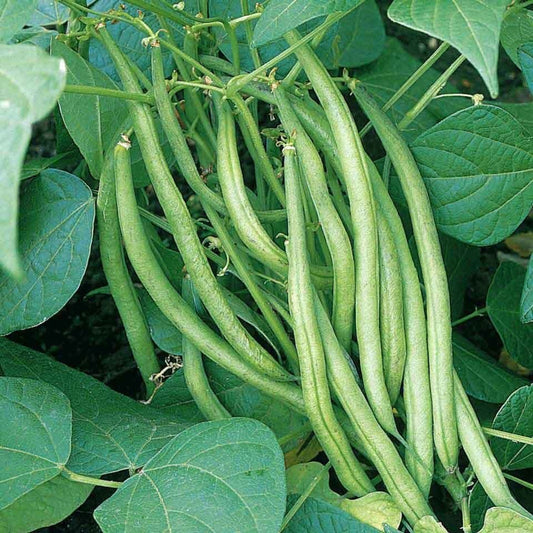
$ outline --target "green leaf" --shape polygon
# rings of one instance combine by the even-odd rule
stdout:
[[[119,135],[124,130],[123,123],[128,119],[128,110],[125,101],[120,99],[95,95],[64,93],[59,100],[59,104],[63,121],[69,133],[85,159],[93,176],[99,177],[103,166],[104,154],[109,148],[117,142]],[[63,58],[67,66],[67,83],[71,85],[80,85],[113,89],[117,89],[116,84],[106,75],[94,67],[63,43],[57,40],[52,40],[51,52],[55,56]]]
[[[533,42],[530,42],[523,45],[518,49],[518,53],[519,63],[529,88],[532,93],[533,91]]]
[[[468,394],[476,399],[491,403],[502,404],[514,391],[527,384],[527,380],[519,377],[508,370],[476,346],[459,334],[454,333],[453,340],[454,366]]]
[[[358,69],[356,73],[357,77],[376,100],[383,106],[394,94],[421,64],[418,60],[406,51],[398,39],[388,38],[386,42],[384,51],[376,61],[362,68]],[[452,113],[464,108],[466,104],[461,99],[453,98],[445,98],[432,101],[414,120],[403,134],[408,141],[413,140],[419,134],[425,131]],[[397,123],[420,99],[439,75],[435,69],[429,69],[406,94],[395,103],[388,113],[392,120]],[[450,84],[446,84],[442,93],[458,92],[456,88]]]
[[[286,404],[271,398],[214,363],[206,359],[204,363],[211,386],[226,409],[235,417],[247,417],[257,419],[272,429],[279,439],[291,433],[296,432],[306,424],[306,418],[289,409]],[[184,380],[182,371],[178,370],[156,392],[152,401],[152,405],[173,416],[186,415],[189,420],[194,421],[203,420],[189,393]],[[287,449],[291,449],[291,445],[287,445]]]
[[[501,36],[501,43],[506,52],[516,65],[520,67],[518,56],[518,48],[525,43],[533,41],[533,12],[526,9],[512,9],[505,18],[502,25]]]
[[[0,383],[0,458],[2,466],[0,473],[0,509],[3,509],[35,488],[58,475],[68,460],[71,448],[72,414],[67,397],[54,387],[36,380],[2,377]]]
[[[431,516],[425,516],[416,523],[414,527],[414,533],[447,533],[447,531],[441,523]]]
[[[470,494],[469,500],[472,531],[476,533],[482,528],[486,511],[493,505],[490,499],[479,482],[476,482]]]
[[[523,387],[512,394],[499,411],[496,416],[493,423],[493,428],[502,431],[533,438],[533,385]],[[491,440],[491,446],[496,457],[504,470],[517,470],[529,468],[533,468],[533,446],[529,446],[523,443],[518,443],[494,437]]]
[[[524,323],[528,323],[533,322],[533,259],[530,259],[522,292],[521,300],[520,304],[521,314],[521,321]]]
[[[402,517],[401,512],[388,493],[382,492],[374,492],[356,499],[344,498],[330,489],[329,475],[323,475],[311,493],[311,497],[325,501],[342,509],[362,523],[381,529],[385,523],[399,528]],[[288,495],[294,494],[298,495],[304,493],[317,476],[322,473],[325,466],[317,462],[296,464],[286,471]]]
[[[35,180],[24,182],[21,193],[20,248],[25,279],[18,281],[0,272],[0,335],[5,335],[14,331],[35,326],[45,321],[60,310],[69,300],[79,287],[87,266],[91,247],[95,212],[94,202],[91,191],[85,183],[74,175],[58,170],[46,170]]]
[[[159,531],[177,532],[188,531],[215,531],[219,533],[231,533],[236,531],[273,532],[279,530],[285,509],[285,483],[283,455],[272,432],[260,422],[248,419],[229,419],[199,424],[183,432],[170,442],[146,464],[141,473],[130,478],[107,500],[95,510],[94,516],[104,533]]]
[[[71,481],[60,475],[40,485],[30,492],[19,498],[9,506],[0,511],[0,531],[12,533],[27,533],[56,524],[70,515],[85,502],[94,487],[89,485]]]
[[[273,41],[301,25],[316,18],[327,16],[334,13],[348,11],[358,6],[363,0],[271,0],[260,17],[254,30],[253,41],[253,45],[257,47]]]
[[[520,303],[522,287],[523,287],[526,273],[525,269],[516,263],[504,262],[499,267],[490,285],[487,297],[488,314],[511,357],[527,368],[533,368],[533,325],[521,323]]]
[[[5,43],[20,29],[26,24],[32,12],[35,8],[39,0],[0,0],[0,43]],[[4,58],[0,51],[0,57]]]
[[[395,22],[425,33],[448,42],[460,51],[476,68],[485,82],[493,98],[497,97],[498,91],[497,67],[500,31],[505,12],[509,2],[505,0],[437,0],[430,2],[426,0],[395,0],[389,8],[388,15]]]
[[[63,153],[51,157],[45,158],[35,158],[27,161],[24,164],[21,171],[20,180],[24,180],[36,176],[45,170],[51,167],[57,168],[57,163],[58,163],[72,155],[71,153]]]
[[[0,365],[6,375],[37,379],[55,386],[62,391],[70,400],[73,413],[73,425],[72,452],[67,467],[78,474],[97,476],[117,471],[129,469],[134,470],[140,467],[177,434],[189,425],[175,416],[171,416],[117,393],[93,378],[55,361],[40,353],[0,338]]]
[[[48,51],[50,47],[51,39],[57,36],[57,31],[53,30],[49,30],[39,26],[35,27],[28,27],[24,28],[15,34],[10,41],[9,44],[31,44],[43,49],[43,50]]]
[[[483,105],[474,106],[454,114],[420,135],[412,144],[412,149],[427,186],[437,224],[440,230],[463,242],[479,246],[485,246],[498,243],[511,234],[528,214],[533,202],[533,143],[517,120],[499,107]]]
[[[533,533],[533,521],[507,508],[501,507],[493,507],[487,511],[484,525],[479,533]]]
[[[533,137],[533,102],[521,103],[513,103],[495,102],[494,104],[503,109],[514,116],[521,124],[527,131],[530,137]]]
[[[38,0],[37,5],[33,13],[27,22],[27,25],[34,26],[45,26],[52,25],[56,26],[62,24],[68,20],[69,10],[67,7],[61,4],[56,0]]]
[[[17,251],[17,225],[19,176],[26,150],[30,140],[32,123],[45,117],[53,107],[65,84],[65,66],[63,61],[50,57],[42,50],[34,46],[21,44],[13,46],[0,45],[0,122],[0,152],[3,156],[0,172],[0,240],[0,268],[4,268],[8,273],[21,275],[22,271]],[[8,2],[18,10],[21,2]],[[1,20],[0,28],[4,26]]]
[[[351,516],[346,512],[335,506],[322,500],[311,498],[307,498],[303,504],[290,521],[284,531],[287,533],[308,533],[312,532],[329,533],[378,533],[379,530],[361,522]],[[295,498],[290,498],[289,502],[294,504]]]

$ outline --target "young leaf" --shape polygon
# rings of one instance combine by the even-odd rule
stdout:
[[[383,524],[388,524],[398,528],[402,518],[401,512],[388,493],[382,492],[374,492],[356,499],[346,498],[332,491],[329,485],[329,476],[324,475],[310,494],[314,498],[325,501],[340,508],[358,520],[379,530],[383,530]],[[311,462],[294,465],[286,471],[287,483],[287,494],[302,494],[322,471],[324,467],[321,463]]]
[[[521,323],[520,301],[526,273],[525,269],[516,263],[504,262],[499,267],[488,290],[487,301],[488,313],[491,320],[503,341],[505,347],[513,359],[527,368],[533,368],[533,325]]]
[[[521,316],[521,321],[524,323],[528,323],[533,322],[533,259],[530,259],[522,292],[521,300],[520,304]]]
[[[58,170],[47,170],[30,182],[24,182],[21,196],[20,249],[25,277],[21,282],[0,273],[0,335],[5,335],[14,331],[35,326],[43,322],[56,313],[66,304],[79,287],[87,266],[91,247],[95,212],[94,202],[91,191],[85,183],[74,175]]]
[[[514,391],[527,384],[527,380],[523,379],[512,373],[499,364],[495,360],[459,334],[454,333],[453,340],[454,366],[468,394],[476,399],[491,403],[502,404]]]
[[[311,532],[334,533],[342,533],[346,532],[355,533],[378,533],[379,530],[369,525],[363,523],[351,516],[346,512],[335,506],[322,500],[316,499],[311,497],[306,499],[304,503],[289,522],[284,531],[287,533],[307,533]],[[289,509],[296,500],[296,497],[289,498]]]
[[[2,164],[0,170],[0,236],[0,268],[12,275],[17,274],[21,277],[22,271],[17,251],[17,227],[19,176],[31,134],[31,124],[43,118],[53,107],[65,84],[65,66],[63,61],[49,56],[42,50],[34,46],[21,44],[13,46],[0,45],[0,56],[2,60],[0,64],[0,152],[2,156]],[[20,5],[27,2],[12,2],[8,0],[9,8],[19,11]],[[0,29],[5,24],[0,19]]]
[[[59,104],[63,120],[67,129],[86,161],[93,176],[99,178],[103,164],[104,154],[111,145],[115,143],[123,128],[123,123],[128,117],[126,102],[120,99],[93,95],[64,93],[59,100]],[[113,89],[119,88],[106,75],[91,65],[75,52],[58,40],[52,40],[51,53],[55,56],[63,58],[67,66],[67,83],[71,85],[80,85]]]
[[[0,531],[4,532],[23,533],[30,532],[56,524],[70,515],[86,501],[94,486],[71,481],[60,475],[40,485],[0,511]]]
[[[319,17],[327,16],[334,13],[347,11],[356,8],[363,0],[271,0],[262,14],[254,30],[254,40],[253,45],[257,47],[273,41],[282,36],[289,31],[296,28],[304,23]]]
[[[71,450],[72,414],[67,397],[53,386],[35,380],[6,377],[1,377],[0,383],[0,459],[2,466],[0,473],[0,509],[3,509],[35,488],[58,475],[68,460]]]
[[[502,431],[533,438],[533,385],[523,387],[512,394],[499,411],[496,416],[493,423],[493,428]],[[517,470],[533,468],[533,447],[523,443],[519,443],[504,439],[492,437],[491,442],[491,446],[495,455],[504,470]]]
[[[498,533],[507,532],[512,533],[516,532],[525,533],[533,533],[533,521],[507,508],[501,507],[493,507],[487,511],[483,528],[481,529],[479,533]]]
[[[439,229],[457,239],[473,245],[484,246],[498,243],[513,232],[527,215],[533,202],[533,156],[532,141],[515,118],[500,108],[494,106],[474,106],[454,114],[420,135],[412,144],[412,149],[426,183]]]
[[[0,338],[0,366],[6,375],[37,379],[55,386],[62,391],[70,400],[73,413],[73,425],[72,452],[67,467],[79,474],[98,476],[108,473],[129,469],[134,470],[140,467],[178,433],[188,426],[175,416],[170,416],[113,391],[102,383],[89,376],[55,361],[40,353]]]
[[[518,52],[519,64],[531,92],[533,92],[533,42],[529,42],[519,47]]]
[[[512,9],[505,18],[502,25],[501,36],[501,43],[506,52],[516,65],[520,67],[518,56],[518,48],[525,43],[533,41],[533,12],[526,9]]]
[[[498,93],[497,65],[500,30],[509,0],[462,0],[458,2],[454,0],[435,0],[431,3],[424,0],[394,0],[388,11],[388,15],[393,21],[430,35],[448,42],[460,51],[474,66],[479,72],[489,89],[491,95],[494,99]]]
[[[144,531],[164,531],[173,532],[206,530],[219,532],[242,531],[272,532],[279,530],[285,509],[285,484],[283,455],[272,432],[264,425],[254,420],[236,418],[199,424],[183,432],[170,442],[146,464],[140,473],[130,478],[107,500],[95,510],[94,516],[104,533]]]
[[[26,24],[32,12],[37,6],[38,0],[0,0],[0,43],[8,42],[13,35]],[[0,57],[2,57],[1,52]]]

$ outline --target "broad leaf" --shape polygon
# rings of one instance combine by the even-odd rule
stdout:
[[[2,466],[0,473],[0,509],[3,509],[35,488],[58,475],[68,460],[71,448],[72,414],[67,397],[54,387],[36,380],[2,377],[0,383],[0,459]]]
[[[533,385],[529,385],[521,388],[512,394],[497,414],[493,423],[493,428],[499,430],[527,437],[533,439]],[[490,443],[495,455],[504,470],[517,470],[529,468],[533,468],[533,446],[502,439],[493,436]]]
[[[530,137],[533,137],[533,102],[521,103],[511,103],[495,102],[495,104],[514,116],[527,131]]]
[[[104,154],[117,140],[122,130],[123,123],[128,118],[128,111],[125,101],[120,99],[95,95],[64,93],[59,100],[59,104],[63,120],[67,129],[86,161],[93,176],[99,178],[103,164]],[[63,58],[67,66],[67,83],[71,85],[82,85],[92,87],[100,87],[110,89],[117,89],[116,85],[105,75],[60,41],[54,40],[51,47],[51,51],[53,55]]]
[[[116,471],[139,468],[177,434],[189,425],[174,416],[170,416],[115,392],[93,378],[55,361],[42,354],[0,338],[0,365],[6,375],[37,379],[55,386],[62,391],[70,400],[73,413],[72,453],[67,467],[76,473],[97,476]]]
[[[454,333],[453,340],[454,366],[468,394],[476,399],[491,403],[501,404],[516,390],[527,384],[526,380],[512,373],[476,346],[459,334]]]
[[[412,149],[426,183],[439,229],[461,241],[479,246],[485,246],[498,243],[513,232],[527,215],[533,202],[533,143],[517,120],[499,107],[482,105],[468,108],[449,117],[419,136],[412,144]]]
[[[416,523],[413,529],[414,533],[447,533],[447,531],[441,523],[431,516],[425,516]]]
[[[315,479],[322,474],[321,478],[311,493],[311,497],[325,501],[342,509],[359,521],[374,527],[379,530],[383,530],[383,525],[388,524],[395,527],[399,527],[402,518],[402,514],[398,507],[393,501],[390,495],[384,492],[374,492],[356,499],[346,498],[332,491],[329,485],[329,476],[323,472],[325,465],[315,462],[297,464],[291,467],[286,471],[287,481],[287,495],[294,494],[298,495],[304,493]]]
[[[523,45],[518,49],[518,53],[519,63],[529,88],[532,93],[533,91],[533,42],[530,42]]]
[[[365,87],[378,102],[383,106],[413,73],[421,64],[418,60],[406,51],[397,39],[390,38],[386,41],[384,51],[377,60],[369,65],[357,70],[356,75],[358,79],[362,81]],[[413,140],[419,134],[425,131],[449,115],[465,107],[465,102],[456,98],[445,98],[432,101],[414,120],[403,134],[408,141]],[[429,69],[406,94],[395,103],[388,113],[393,121],[397,123],[420,99],[439,75],[435,69]],[[458,92],[451,84],[446,84],[442,93]]]
[[[360,0],[271,0],[262,14],[254,30],[253,43],[254,46],[260,46],[277,39],[286,33],[311,20],[338,12],[344,12],[353,9],[363,1]]]
[[[311,497],[306,499],[304,503],[289,522],[284,531],[287,533],[307,533],[311,532],[332,533],[378,533],[379,530],[369,525],[362,523],[338,507],[322,500],[316,499]],[[289,498],[289,507],[295,503],[296,497]]]
[[[70,152],[65,154],[60,154],[47,158],[38,158],[32,159],[24,163],[21,171],[20,180],[24,180],[36,176],[45,170],[51,167],[58,168],[58,163],[72,155]]]
[[[35,8],[37,6],[38,0],[0,0],[0,43],[5,43],[20,29],[26,24],[32,12]],[[0,53],[0,57],[3,57],[1,51]]]
[[[501,507],[494,507],[487,511],[484,525],[479,533],[533,533],[533,521],[507,508]]]
[[[211,386],[224,406],[233,416],[254,418],[262,422],[271,428],[279,439],[302,428],[306,422],[306,418],[294,412],[283,403],[273,399],[220,367],[206,358],[204,362]],[[173,416],[183,416],[192,421],[200,421],[202,417],[192,399],[186,387],[182,372],[178,371],[169,378],[155,394],[152,402],[153,406],[163,410]],[[287,444],[287,450],[294,446],[293,442]]]
[[[512,9],[505,18],[502,25],[501,36],[501,44],[509,56],[517,66],[520,66],[518,55],[518,48],[525,43],[533,41],[533,12],[526,9]]]
[[[448,42],[460,51],[478,70],[490,91],[492,97],[496,97],[498,93],[497,64],[500,32],[506,9],[508,5],[508,0],[435,0],[431,2],[424,0],[394,0],[388,11],[389,17],[394,21]]]
[[[479,531],[483,525],[485,515],[488,509],[492,507],[492,503],[490,499],[479,482],[476,482],[470,494],[469,500],[472,530],[474,533]]]
[[[26,25],[35,26],[45,26],[52,25],[56,26],[60,25],[68,20],[69,13],[69,9],[65,6],[59,3],[58,0],[38,0],[37,5],[32,15]]]
[[[48,51],[50,47],[51,40],[57,36],[57,31],[53,30],[49,30],[39,26],[35,27],[25,27],[14,35],[8,44],[31,44],[43,49],[43,50]]]
[[[523,288],[520,305],[521,317],[521,322],[526,323],[533,322],[533,259],[530,259]]]
[[[526,270],[516,263],[504,262],[499,267],[489,288],[487,299],[488,313],[491,320],[503,341],[505,347],[512,358],[527,368],[533,368],[533,325],[521,323],[520,302],[522,289],[525,279]]]
[[[57,170],[45,170],[38,178],[24,183],[21,193],[20,248],[23,269],[25,273],[24,280],[18,281],[0,272],[0,335],[5,335],[14,331],[35,326],[43,322],[59,311],[69,300],[79,287],[88,263],[92,239],[95,210],[92,192],[84,182],[72,174]]]
[[[0,168],[0,234],[0,268],[5,269],[8,273],[21,275],[22,271],[17,251],[17,227],[19,176],[31,134],[31,125],[48,114],[53,107],[65,84],[65,66],[62,60],[49,57],[45,52],[34,46],[21,44],[13,46],[0,45],[0,56],[2,60],[0,64],[0,152],[2,156],[2,164]],[[18,11],[22,2],[14,2],[8,1],[9,5]],[[5,24],[0,19],[0,29]]]
[[[285,509],[285,485],[283,455],[272,432],[261,423],[248,419],[229,419],[199,424],[181,433],[148,462],[140,473],[127,480],[114,495],[97,508],[94,515],[104,533],[159,531],[177,532],[188,531],[214,531],[221,533],[238,531],[271,532],[279,530]]]
[[[60,475],[44,483],[18,499],[9,506],[0,511],[0,532],[27,533],[56,524],[70,515],[86,501],[94,486],[71,481]]]

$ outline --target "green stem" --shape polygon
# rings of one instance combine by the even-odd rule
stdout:
[[[514,482],[530,490],[533,490],[533,483],[531,483],[516,477],[507,473],[504,473],[504,477],[509,480]]]
[[[483,430],[486,435],[492,436],[511,441],[517,443],[522,443],[526,445],[533,446],[533,438],[503,431],[490,428],[483,427]]]
[[[488,308],[489,307],[482,307],[484,308],[477,309],[473,312],[453,322],[452,323],[453,328],[454,327],[464,323],[472,319],[473,318],[485,316],[487,312]]]
[[[89,485],[110,488],[119,489],[123,482],[118,482],[100,479],[83,475],[77,474],[63,467],[61,474],[65,477],[72,481]]]
[[[129,93],[124,91],[93,86],[74,85],[66,84],[63,92],[74,94],[80,94],[116,98],[126,100],[138,101],[146,104],[153,105],[154,101],[153,97],[147,94],[139,93]]]

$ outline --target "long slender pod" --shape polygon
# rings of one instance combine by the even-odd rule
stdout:
[[[275,361],[272,357],[247,331],[237,318],[225,298],[205,256],[202,245],[196,232],[196,227],[183,198],[173,179],[163,154],[149,107],[139,102],[128,101],[129,110],[147,170],[159,200],[173,231],[173,235],[186,267],[204,304],[224,336],[238,353],[265,374],[281,380],[292,379],[289,373]],[[110,37],[106,29],[101,28],[99,34],[115,65],[125,89],[131,92],[140,92],[140,88],[121,51]],[[154,41],[153,51],[154,63],[153,75],[159,84],[159,76],[163,76],[160,70],[160,50]]]
[[[207,420],[217,420],[232,417],[222,404],[212,389],[207,376],[203,363],[203,359],[201,351],[184,335],[183,338],[183,373],[187,387],[200,411],[204,415]],[[187,275],[183,280],[182,289],[182,296],[184,300],[194,310],[193,284]]]
[[[307,184],[312,200],[316,209],[332,260],[334,280],[333,289],[333,306],[332,319],[334,328],[342,346],[349,351],[353,331],[355,296],[355,270],[351,243],[348,235],[329,195],[326,178],[321,157],[294,112],[283,88],[279,85],[274,91],[283,126],[287,134],[293,136],[299,162],[303,178]]]
[[[428,341],[430,372],[430,380],[433,411],[435,448],[442,463],[448,471],[454,471],[457,466],[459,448],[457,424],[454,402],[453,362],[449,292],[447,278],[441,252],[439,240],[428,194],[416,162],[404,139],[394,124],[360,84],[354,81],[349,84],[361,106],[373,124],[398,174],[409,209],[420,259],[427,299]]]
[[[533,515],[526,510],[515,500],[510,491],[501,469],[491,449],[481,425],[456,372],[454,370],[455,402],[460,440],[475,473],[484,490],[495,505],[509,508],[533,520]]]
[[[166,277],[153,253],[138,211],[131,175],[131,164],[127,143],[122,143],[115,148],[115,175],[118,211],[121,229],[128,257],[139,279],[163,314],[178,329],[205,355],[224,368],[273,398],[277,398],[285,402],[298,412],[306,415],[306,409],[299,387],[291,383],[277,381],[267,377],[248,361],[244,360],[232,347],[203,322],[187,304]]]
[[[112,150],[106,157],[99,183],[97,203],[97,215],[100,255],[105,276],[122,321],[131,350],[145,384],[147,395],[150,396],[155,387],[154,382],[149,379],[153,374],[157,374],[160,370],[147,323],[125,262],[117,210],[115,187],[113,177],[114,163]]]
[[[307,45],[303,45],[295,50],[295,55],[304,69],[321,103],[331,128],[338,150],[339,158],[349,198],[354,235],[354,247],[356,274],[356,332],[360,350],[361,370],[366,393],[378,420],[386,430],[393,434],[398,434],[383,372],[379,319],[379,273],[378,236],[375,207],[364,151],[355,123],[345,100],[329,74],[312,49]],[[289,45],[294,45],[301,39],[296,31],[291,31],[285,36]]]
[[[350,368],[349,363],[336,337],[328,316],[315,294],[315,304],[318,326],[326,355],[329,380],[333,391],[347,414],[365,454],[374,463],[388,490],[408,520],[412,524],[424,516],[433,514],[431,509],[427,503],[426,498],[408,471],[394,445],[377,421]]]
[[[346,489],[360,496],[374,490],[373,485],[354,455],[347,437],[337,419],[332,406],[327,379],[325,357],[318,328],[318,322],[314,310],[313,291],[306,244],[306,231],[300,189],[296,151],[293,145],[289,144],[284,148],[285,160],[285,184],[289,227],[287,248],[289,260],[288,288],[290,308],[294,323],[294,331],[300,364],[302,391],[309,419],[316,436],[333,465],[338,476]]]

